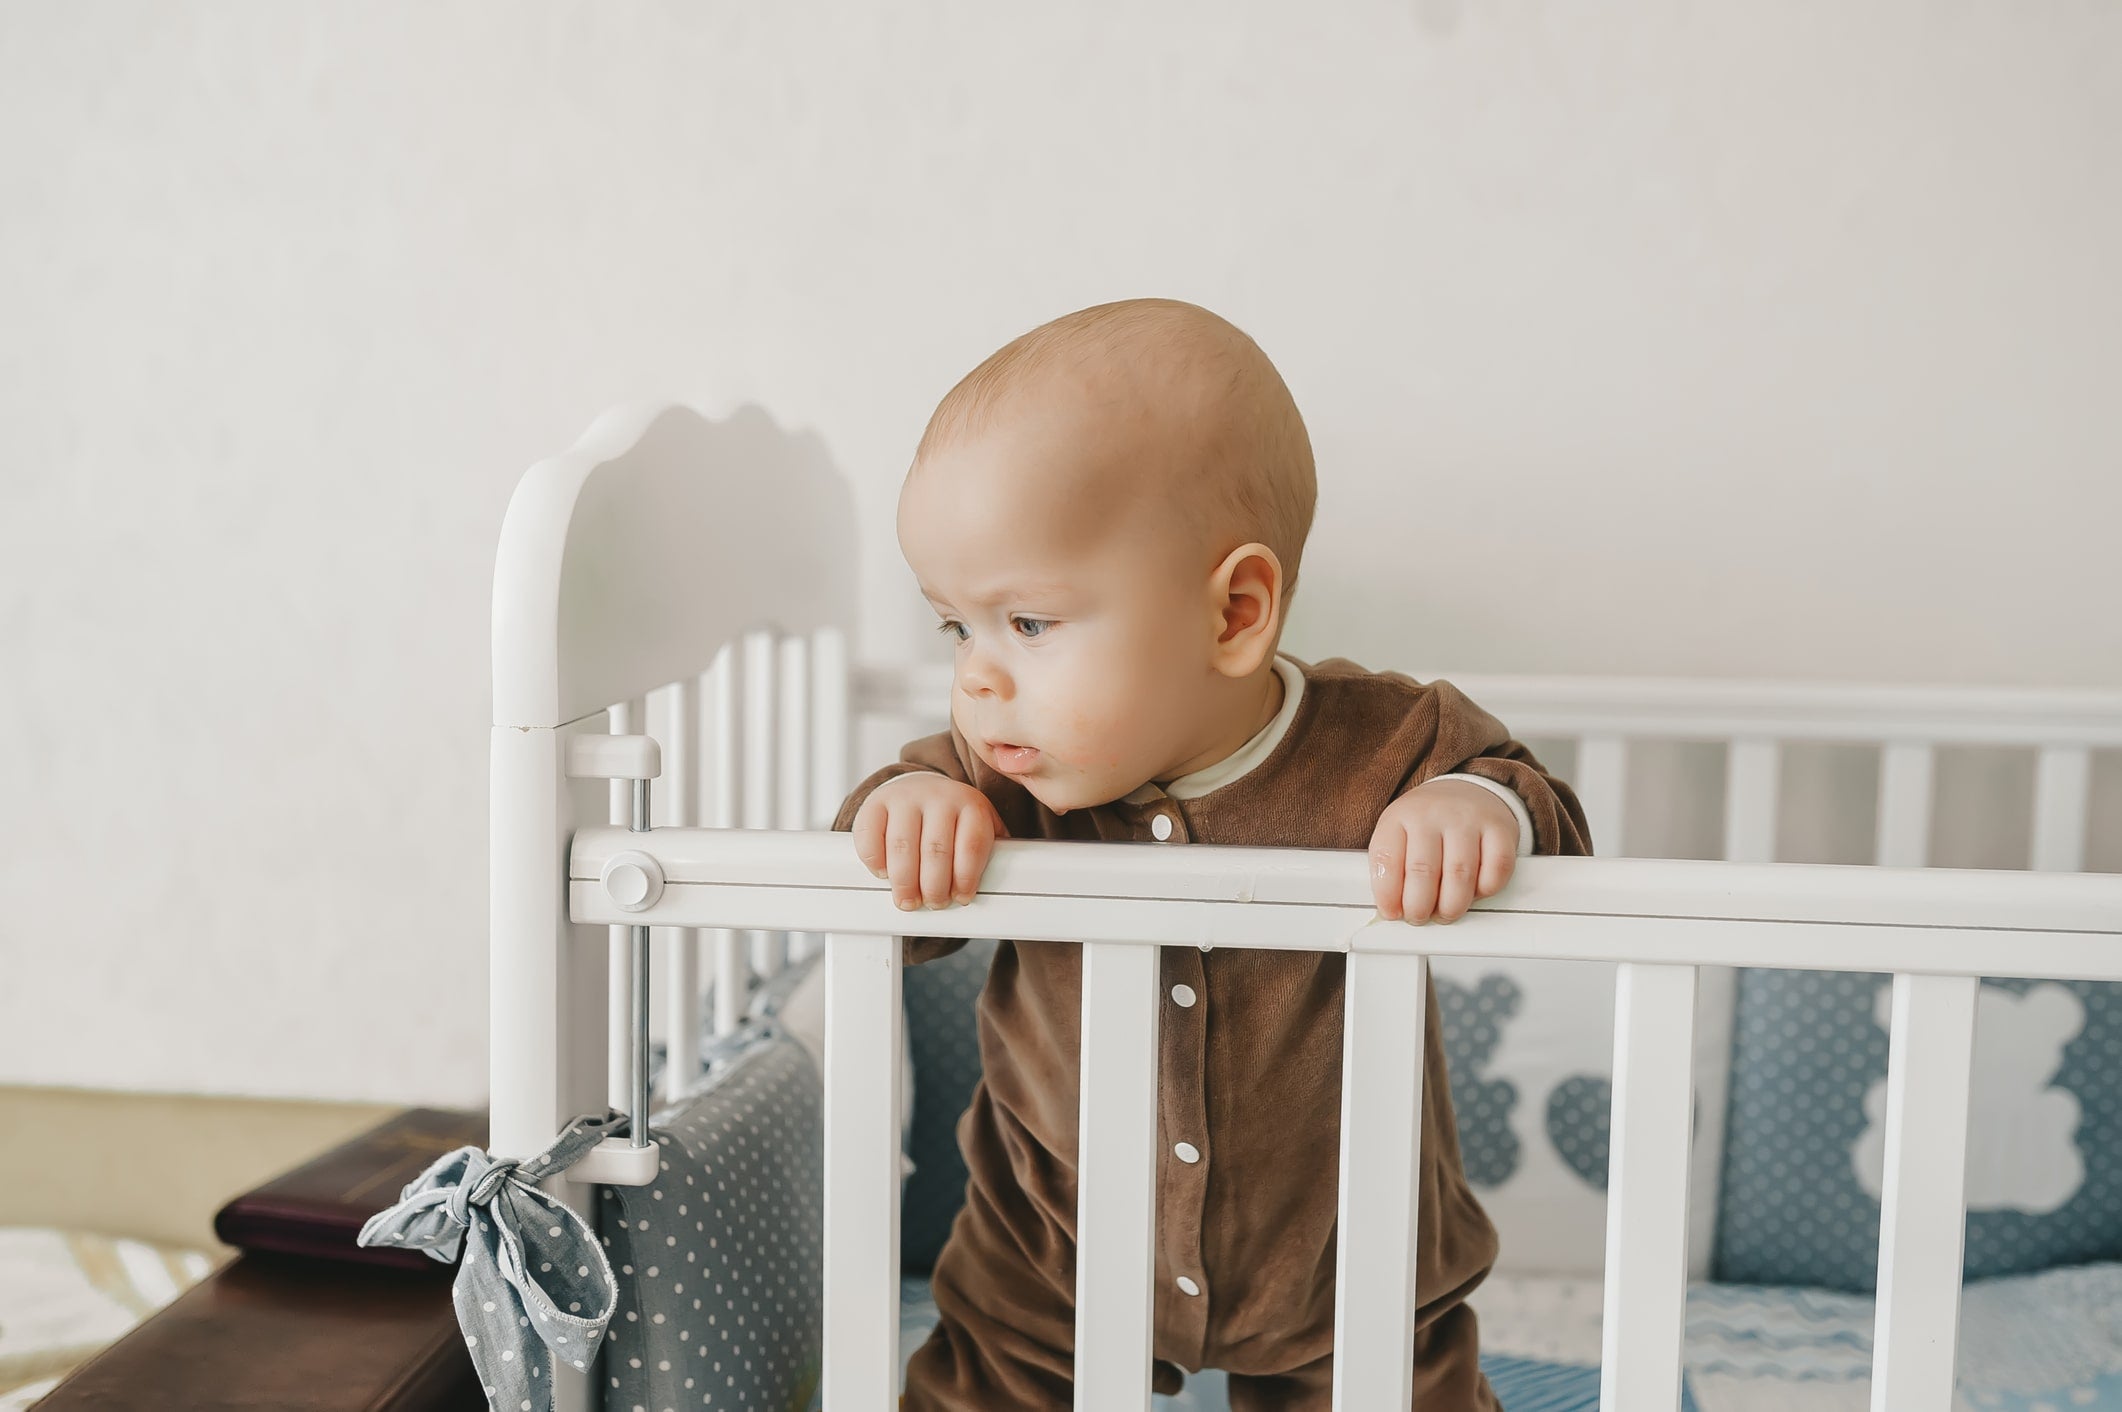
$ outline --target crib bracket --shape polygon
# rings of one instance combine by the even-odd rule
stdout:
[[[630,1134],[625,1139],[606,1139],[571,1168],[567,1176],[574,1182],[640,1186],[653,1181],[660,1164],[649,1134],[650,928],[646,925],[628,926],[632,1014]],[[651,826],[650,781],[661,774],[661,749],[651,736],[584,733],[567,739],[566,772],[570,777],[627,780],[632,784],[630,832],[646,833]],[[649,854],[627,849],[608,860],[600,880],[619,908],[634,913],[653,906],[661,895],[664,881],[661,866]],[[676,1062],[680,1046],[672,1045],[672,1062]]]
[[[659,1169],[660,1149],[653,1145],[637,1146],[628,1138],[605,1138],[567,1168],[564,1174],[567,1181],[587,1185],[647,1186],[654,1181]]]

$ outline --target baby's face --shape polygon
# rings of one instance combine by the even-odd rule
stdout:
[[[1216,679],[1208,658],[1218,619],[1208,592],[1210,563],[1193,563],[1192,539],[1128,488],[1125,465],[1084,442],[1081,424],[1065,431],[1025,417],[940,448],[909,478],[898,509],[900,546],[955,653],[952,720],[975,753],[1057,813],[1116,800],[1197,753],[1201,706]]]

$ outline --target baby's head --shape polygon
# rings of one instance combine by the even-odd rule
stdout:
[[[1232,753],[1273,716],[1281,692],[1271,667],[1317,497],[1313,459],[1304,423],[1278,372],[1250,337],[1214,314],[1184,302],[1141,299],[1097,306],[1049,322],[998,350],[957,384],[933,413],[900,494],[899,545],[955,648],[952,719],[975,753],[1057,812],[1109,802],[1142,785],[1204,768]]]

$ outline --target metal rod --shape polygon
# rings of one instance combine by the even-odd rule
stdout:
[[[630,964],[633,1010],[632,1120],[629,1125],[631,1147],[640,1148],[648,1146],[650,1047],[650,928],[644,925],[630,927]],[[632,832],[647,832],[650,827],[650,780],[633,780]],[[679,1040],[674,1036],[667,1061],[675,1065],[679,1060]]]

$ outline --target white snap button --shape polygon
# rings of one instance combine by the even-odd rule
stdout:
[[[1182,1275],[1178,1277],[1176,1283],[1183,1293],[1189,1296],[1197,1296],[1200,1292],[1200,1288],[1191,1278]]]
[[[1173,826],[1171,818],[1167,815],[1161,813],[1154,816],[1151,823],[1151,830],[1155,838],[1160,841],[1168,840],[1173,832]]]
[[[1199,1150],[1190,1143],[1180,1142],[1174,1148],[1175,1154],[1184,1162],[1191,1164],[1199,1161],[1200,1155]]]
[[[1207,943],[1197,944],[1200,951],[1204,953],[1209,952],[1213,950],[1213,944]]]
[[[1175,1003],[1182,1007],[1192,1007],[1196,1001],[1196,995],[1192,988],[1182,983],[1175,985],[1172,989],[1171,994]]]

